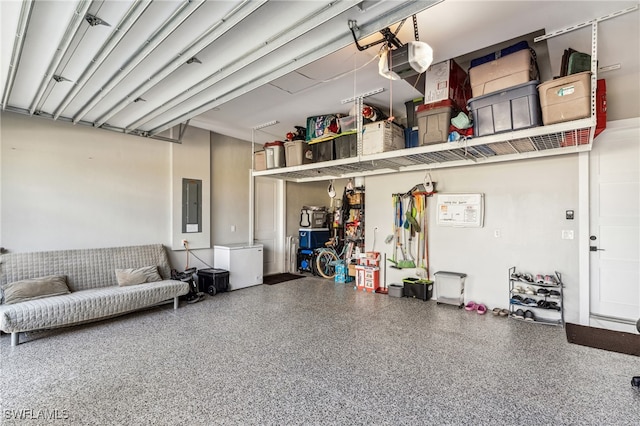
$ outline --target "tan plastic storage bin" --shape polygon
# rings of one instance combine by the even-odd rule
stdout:
[[[284,156],[287,167],[296,166],[303,164],[304,154],[304,149],[308,144],[304,141],[288,141],[284,143]]]
[[[472,96],[476,97],[508,88],[534,80],[536,76],[535,65],[530,51],[526,49],[512,53],[490,62],[485,63],[470,69],[469,74],[472,92]]]
[[[257,171],[261,171],[266,170],[266,160],[265,151],[261,150],[254,153],[254,170]]]
[[[575,120],[590,117],[591,113],[590,102],[590,97],[591,87],[590,83],[591,75],[590,71],[586,71],[542,83],[538,87],[540,101],[542,112],[542,118],[544,125]]]

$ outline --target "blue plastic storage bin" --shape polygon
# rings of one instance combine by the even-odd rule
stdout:
[[[327,228],[300,228],[299,231],[299,244],[300,248],[313,249],[323,247],[330,237],[330,230]]]

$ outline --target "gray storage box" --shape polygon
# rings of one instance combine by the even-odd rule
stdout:
[[[435,280],[436,300],[438,305],[442,303],[456,305],[461,309],[464,305],[464,285],[467,274],[447,271],[439,271],[434,274]]]
[[[388,295],[394,297],[403,297],[403,286],[400,284],[390,284],[388,290]]]
[[[542,125],[541,111],[537,86],[540,82],[535,80],[530,82],[518,85],[511,88],[470,99],[468,106],[474,122],[474,136],[481,136],[533,127]]]

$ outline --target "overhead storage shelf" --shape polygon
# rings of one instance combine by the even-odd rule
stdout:
[[[374,154],[297,166],[280,168],[253,172],[253,176],[269,177],[298,182],[306,182],[420,170],[490,163],[590,151],[592,146],[595,118],[590,118],[481,137],[474,138],[459,142],[443,143]]]
[[[372,175],[474,165],[576,153],[591,150],[596,126],[597,49],[597,23],[639,9],[635,6],[630,8],[553,32],[534,39],[540,41],[591,25],[591,116],[584,119],[473,138],[458,142],[436,144],[369,155],[359,155],[355,157],[318,163],[253,172],[253,176],[262,176],[298,182],[316,181]],[[357,152],[362,153],[362,138],[360,133]]]

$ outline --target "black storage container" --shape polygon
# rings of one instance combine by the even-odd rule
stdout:
[[[335,159],[334,138],[329,140],[320,142],[317,142],[310,144],[314,163],[333,160]]]
[[[215,268],[211,268],[207,269],[197,270],[199,291],[208,293],[212,296],[220,292],[228,291],[229,285],[229,271]]]
[[[335,150],[335,155],[336,159],[348,158],[357,156],[357,133],[352,133],[339,136],[334,140]]]
[[[416,278],[406,278],[402,280],[404,285],[403,294],[406,297],[411,297],[419,299],[426,301],[431,299],[433,295],[433,281],[427,280],[423,280]]]

